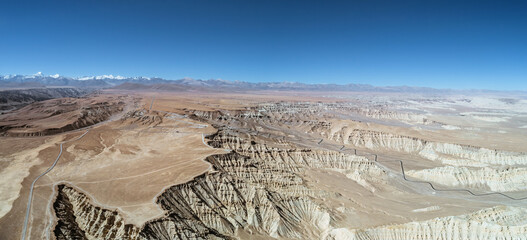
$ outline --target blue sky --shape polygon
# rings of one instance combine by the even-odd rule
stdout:
[[[57,73],[67,76],[86,76],[108,74],[128,76],[157,76],[172,79],[187,77],[206,79],[216,78],[254,82],[263,81],[294,81],[310,83],[363,83],[375,85],[403,85],[445,88],[480,88],[506,90],[527,90],[527,1],[437,1],[429,0],[407,1],[381,1],[373,0],[351,1],[139,1],[73,1],[1,1],[0,6],[0,74],[32,74],[40,71],[48,75]]]

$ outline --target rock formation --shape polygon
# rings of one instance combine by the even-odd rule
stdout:
[[[420,222],[413,222],[397,225],[392,225],[375,228],[360,230],[352,230],[343,228],[329,230],[324,237],[327,239],[372,240],[418,240],[422,239],[439,240],[478,239],[505,239],[509,240],[518,239],[527,239],[527,209],[524,208],[500,206],[488,209],[484,209],[474,213],[466,215],[437,218]]]
[[[527,190],[527,168],[510,167],[492,168],[486,167],[473,169],[465,167],[457,167],[447,166],[437,168],[420,170],[416,171],[412,170],[406,172],[407,175],[423,180],[438,183],[445,186],[461,188],[476,188],[498,192],[522,191]]]

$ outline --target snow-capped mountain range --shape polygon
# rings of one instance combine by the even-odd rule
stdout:
[[[28,79],[47,78],[45,77],[57,79],[60,78],[65,78],[77,80],[94,80],[111,79],[122,80],[128,78],[119,75],[115,76],[111,75],[91,76],[86,76],[73,78],[69,77],[64,77],[58,74],[57,74],[46,76],[43,75],[42,72],[37,72],[36,74],[30,75],[9,75],[1,76],[0,74],[0,79],[6,79],[21,78]],[[150,78],[142,77],[138,78],[142,78],[150,80]]]
[[[11,83],[11,84],[18,83],[18,85],[22,86],[26,83],[40,84],[44,86],[62,86],[79,87],[102,88],[112,87],[127,82],[131,82],[145,84],[153,84],[168,81],[160,78],[138,77],[125,77],[118,75],[117,76],[111,75],[92,76],[74,77],[66,77],[58,74],[50,75],[44,75],[40,72],[32,75],[8,75],[0,76],[0,88],[2,84]]]
[[[175,80],[169,80],[157,77],[125,77],[118,75],[103,75],[99,76],[69,77],[62,76],[58,74],[44,76],[41,72],[31,75],[0,75],[0,88],[20,88],[53,87],[102,88],[113,88],[135,90],[143,90],[147,89],[160,90],[176,90],[180,91],[191,90],[224,91],[259,91],[263,90],[302,91],[342,91],[373,92],[405,92],[436,93],[441,94],[458,92],[458,90],[426,88],[424,87],[410,87],[406,86],[382,87],[374,86],[366,84],[347,84],[343,85],[333,84],[310,84],[295,82],[264,82],[254,83],[239,81],[232,81],[217,79],[203,80],[190,78],[186,78]],[[495,92],[491,90],[474,90],[481,92]]]

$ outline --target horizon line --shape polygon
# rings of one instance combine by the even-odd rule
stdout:
[[[506,89],[500,90],[479,88],[446,88],[425,86],[409,85],[376,85],[368,83],[351,82],[343,84],[322,82],[318,83],[309,82],[287,81],[257,81],[255,82],[239,80],[230,80],[218,78],[213,78],[205,79],[189,77],[184,77],[176,79],[174,78],[168,78],[156,76],[151,77],[143,76],[123,76],[119,74],[111,74],[76,76],[76,77],[61,75],[57,73],[52,75],[44,75],[40,71],[34,74],[0,74],[0,80],[6,80],[6,77],[11,77],[22,76],[27,78],[28,76],[37,77],[62,78],[70,79],[78,81],[101,80],[115,80],[138,79],[148,79],[146,80],[158,79],[168,81],[193,80],[200,81],[224,81],[232,83],[236,83],[237,82],[254,84],[263,83],[293,83],[309,85],[334,85],[338,86],[355,85],[359,85],[383,88],[402,88],[400,87],[416,88],[449,91],[480,91],[503,92],[516,92],[527,93],[527,89],[522,90],[514,89]]]

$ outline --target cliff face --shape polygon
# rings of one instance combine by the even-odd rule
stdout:
[[[327,228],[329,221],[329,215],[319,206],[306,197],[312,194],[303,184],[302,179],[291,172],[286,170],[281,170],[236,153],[214,156],[207,158],[218,172],[201,176],[188,183],[171,187],[159,197],[157,202],[168,212],[170,216],[148,223],[148,230],[143,236],[157,239],[162,238],[161,233],[151,230],[155,226],[177,226],[168,236],[173,236],[180,232],[188,232],[195,236],[202,236],[209,235],[234,237],[239,228],[248,228],[274,237],[283,236],[298,238],[304,236],[301,228],[306,226],[298,226],[298,222],[310,223],[315,229]],[[181,219],[196,221],[200,224],[184,225],[180,224]]]
[[[70,187],[63,185],[59,185],[57,197],[53,205],[58,221],[53,232],[57,239],[136,239],[139,231],[139,229],[133,225],[125,224],[123,219],[118,212],[104,209],[92,205],[86,195]]]
[[[329,139],[360,147],[363,147],[374,150],[386,150],[419,155],[427,159],[435,161],[439,161],[445,164],[457,166],[467,166],[480,167],[492,165],[527,165],[527,154],[523,153],[494,150],[472,146],[437,142],[429,141],[413,137],[375,131],[355,129],[350,129],[345,127],[327,134]]]
[[[435,124],[435,122],[427,120],[425,116],[416,114],[393,112],[385,110],[370,110],[352,107],[345,105],[319,104],[285,104],[261,105],[257,108],[252,108],[242,111],[192,111],[193,116],[197,119],[233,126],[251,127],[251,123],[260,124],[271,126],[276,125],[289,126],[307,133],[317,134],[326,139],[342,143],[370,149],[376,151],[393,151],[418,155],[427,159],[454,166],[483,167],[493,165],[527,165],[527,153],[497,150],[474,146],[432,141],[410,136],[395,134],[387,132],[362,129],[356,126],[339,126],[323,118],[335,118],[335,114],[340,112],[353,113],[375,119],[389,119],[412,123],[429,124]],[[319,118],[305,118],[311,116],[315,113]]]
[[[527,168],[506,167],[497,169],[487,167],[475,169],[471,169],[464,167],[455,167],[448,166],[444,167],[414,171],[407,171],[406,174],[410,176],[428,181],[439,183],[446,186],[456,187],[485,188],[490,190],[499,192],[520,191],[527,189]]]

